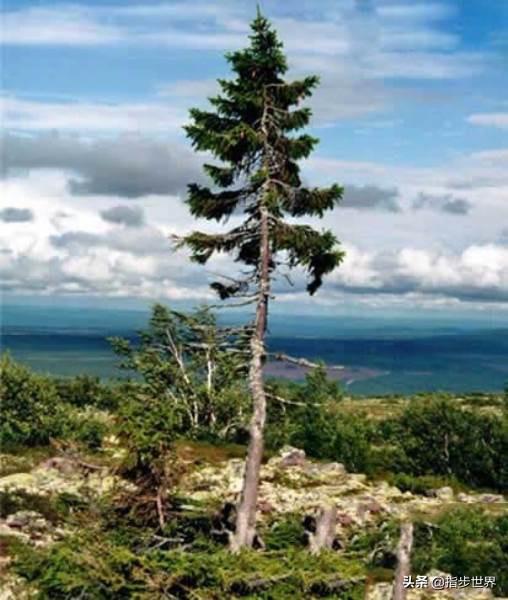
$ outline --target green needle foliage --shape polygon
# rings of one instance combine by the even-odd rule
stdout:
[[[188,205],[193,216],[210,220],[225,221],[234,214],[244,213],[245,219],[242,224],[221,235],[195,232],[181,240],[191,249],[193,260],[204,264],[216,252],[232,253],[236,260],[253,268],[254,276],[246,281],[227,284],[216,282],[213,286],[223,298],[246,292],[246,283],[255,282],[260,260],[261,217],[263,207],[268,211],[271,273],[279,263],[274,259],[277,252],[285,253],[286,265],[303,267],[309,275],[308,290],[312,295],[321,284],[324,275],[332,271],[341,261],[343,254],[337,247],[337,240],[330,231],[317,231],[310,226],[285,222],[284,217],[321,216],[341,199],[343,189],[337,185],[325,188],[310,188],[302,185],[298,161],[308,157],[319,140],[307,134],[290,135],[308,125],[311,114],[310,108],[300,106],[301,101],[311,95],[318,82],[318,77],[310,76],[298,81],[286,82],[283,78],[287,70],[287,62],[276,34],[265,17],[259,14],[252,24],[251,44],[247,49],[225,55],[236,77],[232,80],[219,79],[222,94],[210,99],[213,110],[192,109],[190,113],[192,122],[185,128],[195,150],[211,152],[222,164],[205,164],[204,169],[215,185],[213,189],[194,183],[189,186]]]

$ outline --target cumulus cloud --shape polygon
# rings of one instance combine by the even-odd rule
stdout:
[[[14,207],[6,207],[0,211],[0,220],[7,223],[11,223],[28,222],[33,221],[34,217],[33,212],[29,209],[22,209]]]
[[[460,215],[462,216],[468,214],[471,208],[471,203],[465,199],[455,197],[451,194],[435,195],[421,192],[416,198],[413,203],[413,207],[415,210],[426,209],[435,210],[454,215]]]
[[[51,172],[25,179],[11,179],[3,182],[3,192],[15,206],[28,210],[37,206],[37,222],[8,226],[0,241],[0,271],[4,291],[52,294],[90,294],[100,296],[132,296],[192,299],[202,301],[214,299],[207,285],[218,273],[233,274],[238,267],[226,256],[220,256],[205,267],[191,263],[185,253],[174,253],[170,238],[170,233],[187,231],[193,225],[190,218],[181,216],[171,226],[171,216],[163,210],[165,199],[148,197],[144,202],[145,216],[142,225],[118,227],[99,214],[122,205],[113,203],[101,208],[104,199],[91,197],[82,203],[65,190],[65,179]],[[423,211],[418,220],[424,222],[420,236],[415,235],[414,216],[407,212],[365,211],[361,218],[349,219],[345,225],[337,212],[326,222],[345,242],[346,260],[328,279],[315,301],[332,303],[345,294],[363,301],[380,301],[384,297],[397,297],[400,301],[413,302],[416,296],[431,301],[474,302],[481,304],[492,302],[508,302],[508,247],[498,234],[502,209],[497,209],[491,239],[497,239],[497,243],[471,242],[453,250],[445,245],[432,244],[427,232],[438,227],[440,217],[433,211]],[[275,293],[287,302],[298,302],[303,288],[303,274],[295,273],[295,288],[288,287],[282,279],[276,283]],[[400,222],[397,227],[387,221],[395,219]],[[408,235],[401,237],[396,233],[399,229]],[[453,230],[447,229],[446,237],[453,236]],[[347,235],[339,231],[347,224]]]
[[[344,196],[340,204],[341,207],[362,210],[379,210],[391,212],[400,212],[400,207],[398,201],[399,193],[396,188],[385,189],[374,185],[359,186],[351,185],[345,187]]]
[[[174,141],[164,141],[133,134],[89,141],[76,137],[47,133],[43,133],[31,136],[6,135],[3,145],[3,171],[8,174],[19,170],[56,169],[66,171],[73,174],[69,182],[71,191],[77,195],[97,194],[135,198],[150,194],[176,195],[185,190],[188,183],[199,180],[202,176],[199,160],[186,148]]]
[[[109,296],[120,295],[144,296],[150,293],[203,300],[214,298],[206,284],[220,272],[230,273],[220,260],[208,269],[189,263],[182,255],[170,253],[168,242],[157,247],[152,247],[149,252],[144,242],[137,246],[130,241],[104,234],[75,231],[51,238],[55,253],[44,258],[35,254],[18,253],[0,256],[0,268],[6,289],[35,290],[47,293],[68,293],[72,291]],[[319,295],[319,301],[331,301],[338,294],[360,295],[365,298],[396,295],[402,298],[417,295],[421,297],[483,303],[508,301],[508,248],[500,244],[473,245],[456,254],[431,251],[408,247],[394,252],[368,252],[346,243],[346,261],[327,280]],[[297,274],[298,288],[294,290],[278,282],[275,294],[283,294],[286,301],[298,298],[302,276]],[[155,229],[146,229],[143,234],[144,241],[155,233]]]
[[[417,294],[425,296],[451,298],[462,301],[485,302],[508,302],[508,248],[494,244],[478,245],[468,247],[458,254],[442,253],[408,247],[395,252],[365,253],[355,247],[350,248],[343,266],[334,272],[326,288],[360,294],[393,294],[400,295]]]
[[[123,225],[130,227],[140,227],[144,222],[144,214],[142,209],[138,207],[132,207],[124,205],[118,205],[100,212],[102,218],[106,221],[111,223]]]

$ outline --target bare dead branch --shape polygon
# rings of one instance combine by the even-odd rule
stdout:
[[[284,353],[269,353],[268,356],[271,357],[277,361],[282,361],[287,362],[308,368],[314,368],[323,367],[329,370],[343,370],[345,367],[342,365],[323,365],[316,363],[304,358],[293,357]]]
[[[266,395],[270,398],[285,405],[291,405],[304,407],[309,406],[322,407],[325,405],[322,403],[303,402],[297,401],[289,400],[282,397],[278,395],[267,392]]]

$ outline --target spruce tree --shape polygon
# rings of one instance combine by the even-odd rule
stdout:
[[[187,202],[194,217],[226,222],[231,215],[244,215],[241,225],[219,234],[194,232],[181,239],[181,244],[189,247],[192,260],[204,265],[214,253],[230,253],[237,262],[247,266],[246,274],[239,279],[224,278],[211,284],[221,298],[246,297],[255,304],[255,317],[250,327],[249,382],[253,406],[242,494],[237,510],[236,528],[231,541],[233,551],[256,544],[256,512],[267,398],[263,376],[263,365],[266,358],[265,338],[271,289],[276,270],[283,265],[302,268],[308,276],[307,289],[311,295],[319,288],[324,277],[339,265],[344,256],[332,231],[318,231],[306,224],[294,224],[294,217],[321,216],[341,199],[343,189],[336,184],[323,189],[302,186],[298,161],[311,153],[318,140],[307,133],[293,134],[310,122],[311,110],[300,104],[311,95],[319,80],[313,75],[291,83],[283,79],[288,67],[281,43],[271,24],[259,11],[251,26],[250,45],[245,49],[225,55],[236,78],[231,80],[219,79],[221,94],[209,99],[212,110],[191,109],[191,123],[184,128],[196,150],[210,152],[221,164],[205,164],[204,169],[214,184],[213,189],[196,183],[189,185]]]

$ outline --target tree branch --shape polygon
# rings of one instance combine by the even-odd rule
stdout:
[[[322,367],[328,370],[343,370],[345,367],[342,365],[323,365],[309,360],[304,358],[293,357],[284,353],[269,353],[268,356],[273,358],[277,361],[282,361],[291,363],[300,366],[308,368],[317,368]]]

